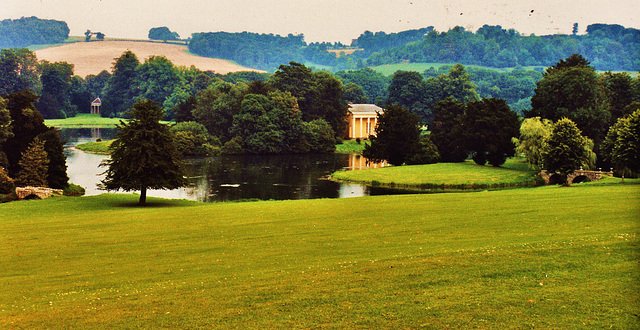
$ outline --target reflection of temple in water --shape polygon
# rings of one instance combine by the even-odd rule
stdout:
[[[101,135],[100,128],[91,128],[91,138],[92,140],[101,139]]]
[[[371,162],[366,158],[359,154],[351,154],[349,157],[348,162],[349,160],[348,166],[350,169],[355,170],[372,168],[376,168],[388,166],[388,162],[375,163]]]

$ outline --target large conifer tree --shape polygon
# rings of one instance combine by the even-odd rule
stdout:
[[[168,126],[159,122],[163,115],[163,111],[157,103],[149,100],[143,100],[134,104],[128,113],[133,119],[128,122],[121,121],[118,127],[117,139],[110,145],[111,157],[100,165],[109,167],[105,172],[106,176],[102,183],[102,189],[109,190],[140,191],[140,197],[139,201],[141,205],[145,203],[147,189],[175,189],[187,184],[176,147],[171,133]]]

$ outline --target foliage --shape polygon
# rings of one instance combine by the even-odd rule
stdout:
[[[309,151],[317,153],[330,153],[336,151],[335,140],[335,133],[330,125],[325,120],[319,119],[308,122],[303,122],[303,130],[304,134],[303,136],[306,140],[309,146]],[[300,149],[300,143],[297,143],[297,151],[305,151]]]
[[[12,122],[10,127],[14,136],[9,138],[2,144],[2,149],[5,153],[9,164],[8,169],[9,175],[15,178],[21,168],[19,162],[23,153],[36,136],[49,130],[44,124],[44,120],[40,112],[36,110],[33,104],[37,99],[38,96],[28,91],[23,91],[10,94],[7,97],[8,101],[7,108],[10,112]]]
[[[605,141],[605,148],[606,156],[611,162],[616,172],[624,176],[633,176],[637,177],[640,173],[640,110],[637,110],[631,114],[620,119],[610,128]]]
[[[177,150],[168,126],[159,122],[163,115],[161,108],[157,103],[149,100],[135,102],[130,111],[131,120],[127,122],[121,122],[115,141],[110,145],[111,157],[99,165],[108,167],[105,173],[105,177],[102,181],[102,189],[111,190],[121,189],[125,191],[140,190],[139,204],[146,203],[146,189],[174,189],[187,184]]]
[[[218,81],[204,90],[199,92],[196,101],[195,107],[192,111],[193,116],[197,122],[203,124],[207,129],[210,134],[219,138],[224,144],[231,139],[232,135],[229,130],[232,125],[234,115],[239,114],[241,107],[241,103],[244,96],[244,90],[240,87],[222,81]]]
[[[138,81],[137,86],[139,93],[138,98],[151,100],[161,104],[173,93],[175,88],[182,84],[181,79],[171,62],[165,56],[151,56],[142,64],[137,67],[137,77]]]
[[[22,154],[22,156],[19,162],[20,170],[17,175],[15,180],[16,186],[24,187],[26,186],[43,187],[47,187],[47,176],[49,160],[46,152],[44,148],[44,144],[45,142],[36,137]]]
[[[8,194],[14,191],[15,187],[15,184],[13,179],[9,177],[7,172],[6,172],[2,166],[0,166],[0,194]]]
[[[68,38],[70,31],[66,23],[62,21],[41,19],[34,17],[24,17],[15,20],[7,19],[0,21],[0,48],[16,48],[25,47],[30,45],[49,44],[61,43]]]
[[[191,121],[187,122],[181,122],[171,127],[170,131],[174,134],[176,146],[179,152],[184,156],[198,156],[213,155],[217,153],[221,145],[220,141],[216,138],[209,135],[208,131],[204,125]]]
[[[547,140],[547,147],[543,155],[543,167],[550,173],[559,173],[564,181],[565,185],[569,185],[566,179],[568,175],[583,166],[588,167],[591,156],[590,142],[587,138],[581,135],[581,132],[574,122],[567,118],[562,118],[554,124],[552,133]]]
[[[419,116],[421,119],[425,123],[431,119],[431,115],[426,102],[427,90],[422,75],[416,72],[408,71],[397,71],[392,77],[389,86],[387,104],[396,104],[405,107],[411,112]]]
[[[56,189],[63,189],[67,187],[69,178],[67,174],[66,157],[64,150],[63,143],[56,128],[48,128],[47,130],[36,137],[40,140],[44,142],[44,150],[46,151],[49,162],[46,177],[47,182],[49,187]]]
[[[0,146],[9,138],[11,138],[13,135],[11,128],[11,116],[10,112],[7,108],[8,100],[4,99],[0,96]],[[0,147],[0,152],[3,150]],[[0,165],[1,167],[1,162]]]
[[[343,86],[343,101],[346,103],[360,104],[364,104],[368,103],[368,99],[364,91],[361,86],[351,82]]]
[[[42,93],[36,105],[36,107],[46,119],[62,119],[74,116],[77,112],[77,107],[72,106],[70,98],[70,94],[71,90],[73,73],[73,65],[66,62],[59,62],[51,63],[47,61],[42,61],[40,65],[42,72],[40,79],[42,83]]]
[[[553,122],[547,119],[542,119],[538,117],[524,119],[520,127],[520,134],[518,138],[514,138],[513,141],[516,147],[516,153],[526,158],[528,164],[534,169],[541,169],[543,165],[543,155],[547,147],[547,140],[551,135],[553,128]]]
[[[358,70],[340,71],[336,72],[335,76],[340,79],[346,85],[353,83],[361,87],[370,103],[381,104],[388,98],[388,93],[389,79],[384,75],[370,68],[363,68]]]
[[[511,111],[504,100],[500,99],[485,99],[479,101],[471,102],[466,105],[465,114],[463,118],[463,135],[465,140],[466,148],[472,153],[474,161],[479,165],[483,165],[487,162],[491,165],[496,167],[502,165],[506,160],[506,158],[514,155],[514,145],[511,138],[517,137],[520,124],[519,118],[515,112]]]
[[[419,143],[416,146],[416,147],[412,154],[407,158],[406,163],[408,165],[426,164],[430,164],[437,163],[440,159],[440,157],[437,146],[432,142],[430,135],[424,135],[420,137]]]
[[[35,93],[40,93],[42,86],[40,79],[40,72],[37,59],[35,53],[25,48],[18,49],[2,49],[0,52],[0,97],[5,97],[9,94],[20,91],[29,90]]]
[[[559,58],[567,57],[574,53],[580,53],[594,60],[594,66],[599,70],[619,70],[636,71],[640,66],[640,62],[636,55],[640,47],[640,30],[612,25],[592,24],[587,29],[587,35],[560,35],[538,36],[534,35],[524,36],[512,29],[506,30],[499,26],[484,25],[474,33],[458,26],[444,32],[430,31],[419,41],[411,42],[371,54],[366,60],[369,66],[404,62],[451,63],[461,63],[467,65],[478,65],[501,68],[521,66],[550,66]]]
[[[582,56],[575,54],[565,59],[560,61],[548,69],[541,80],[537,84],[534,95],[531,100],[532,110],[527,113],[527,117],[539,117],[556,121],[565,117],[571,119],[586,136],[592,139],[598,144],[603,140],[609,125],[610,114],[604,93],[604,89],[596,72]]]
[[[66,196],[82,196],[85,194],[85,190],[86,189],[81,186],[71,183],[67,186],[67,187],[63,189],[63,195]]]
[[[227,59],[232,60],[246,66],[268,70],[276,67],[282,63],[286,63],[290,61],[301,61],[302,57],[300,54],[301,48],[306,45],[302,35],[294,35],[290,34],[286,37],[270,34],[261,34],[245,32],[239,33],[215,32],[217,33],[194,33],[189,44],[189,52],[203,56]]]
[[[86,88],[93,98],[102,96],[107,83],[111,77],[111,73],[106,70],[103,70],[97,75],[90,74],[85,77],[85,81],[87,85]]]
[[[139,71],[137,69],[140,63],[136,55],[132,52],[128,50],[117,59],[114,65],[112,74],[104,88],[104,100],[101,112],[101,116],[106,117],[114,116],[118,117],[122,117],[123,113],[133,105],[135,99],[139,94],[138,87],[139,79],[138,75]]]
[[[179,40],[179,35],[175,32],[170,31],[168,27],[164,26],[162,27],[155,27],[150,29],[148,34],[148,38],[154,40],[160,40],[164,41],[171,40]]]
[[[462,162],[468,157],[468,153],[463,136],[463,130],[462,121],[464,116],[465,104],[452,97],[449,97],[436,103],[432,111],[434,116],[431,128],[431,139],[436,146],[442,162]]]
[[[363,32],[352,44],[352,46],[362,48],[364,49],[362,56],[368,56],[375,52],[380,52],[395,47],[403,46],[408,43],[421,41],[427,33],[433,31],[433,26],[430,27],[404,31],[397,33],[390,33],[388,34],[382,31],[374,33],[370,31]]]
[[[408,161],[417,151],[420,139],[419,117],[409,111],[404,107],[397,105],[390,105],[383,113],[378,115],[378,124],[375,130],[377,135],[370,138],[371,144],[365,147],[362,155],[371,161],[376,162],[386,161],[392,165],[401,165]]]

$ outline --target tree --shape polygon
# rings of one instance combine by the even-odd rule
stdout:
[[[576,170],[583,166],[588,166],[592,155],[589,140],[583,136],[580,130],[573,121],[567,118],[562,118],[554,124],[552,133],[547,140],[547,147],[543,155],[543,167],[550,173],[558,173],[564,181],[564,185],[568,186],[567,177]]]
[[[631,114],[618,120],[609,130],[605,142],[605,155],[611,162],[616,172],[621,174],[624,180],[625,176],[638,176],[640,172],[640,110],[637,110]]]
[[[38,97],[34,94],[28,91],[23,91],[10,94],[7,97],[8,101],[7,108],[10,112],[12,122],[10,127],[14,137],[8,138],[2,145],[2,149],[6,154],[8,162],[8,172],[10,177],[15,177],[21,168],[19,164],[22,154],[35,137],[44,132],[48,129],[44,123],[44,120],[40,112],[35,109],[34,104]]]
[[[103,162],[100,166],[108,167],[104,173],[106,178],[102,180],[102,189],[109,190],[116,190],[120,189],[127,191],[140,190],[139,205],[145,205],[147,189],[175,189],[187,185],[179,155],[168,126],[159,122],[163,116],[162,110],[158,104],[149,100],[143,100],[134,104],[128,114],[133,118],[128,122],[121,121],[117,126],[119,130],[116,136],[116,140],[110,145],[111,157]]]
[[[329,123],[335,132],[344,132],[347,127],[348,105],[343,99],[343,87],[342,82],[327,71],[314,72],[314,77],[318,91],[318,98],[314,105],[316,116],[309,116],[306,120],[322,119]]]
[[[387,104],[396,104],[407,108],[411,112],[417,114],[421,119],[425,123],[431,119],[431,114],[427,107],[425,102],[426,88],[423,78],[418,72],[408,71],[397,71],[393,74],[389,86]]]
[[[359,104],[363,104],[368,103],[368,99],[363,90],[360,86],[354,83],[349,83],[343,86],[343,100],[347,103]]]
[[[73,72],[73,65],[66,62],[59,62],[51,63],[47,61],[41,61],[41,67],[42,73],[41,77],[42,85],[42,93],[36,107],[46,119],[52,119],[67,118],[67,116],[74,116],[77,110],[72,107],[70,100],[70,95]]]
[[[136,55],[128,50],[121,55],[116,61],[114,65],[113,72],[105,87],[104,104],[101,111],[101,116],[105,117],[114,116],[121,116],[123,112],[130,108],[139,93],[138,88],[138,71],[136,70],[140,63]]]
[[[8,161],[6,156],[2,149],[2,146],[5,141],[13,136],[11,125],[11,119],[10,112],[7,108],[8,100],[4,99],[0,97],[0,168],[4,168],[8,167]]]
[[[12,93],[25,90],[29,90],[35,93],[40,93],[42,86],[40,79],[40,72],[37,59],[35,53],[25,48],[19,49],[3,49],[0,53],[0,97],[5,97]]]
[[[519,117],[511,110],[503,99],[487,98],[480,101],[471,102],[466,105],[466,110],[463,119],[463,135],[466,142],[467,149],[472,152],[474,161],[479,165],[483,165],[487,162],[493,166],[501,166],[506,160],[506,158],[514,155],[514,145],[511,139],[517,136],[520,125]]]
[[[29,145],[27,149],[23,152],[19,163],[21,170],[18,172],[16,180],[16,185],[22,187],[28,186],[43,187],[47,187],[47,182],[46,178],[47,176],[49,159],[47,158],[47,154],[44,148],[44,142],[36,137]]]
[[[571,119],[586,136],[594,140],[597,146],[603,140],[609,125],[610,116],[603,86],[595,70],[584,57],[575,54],[547,69],[543,77],[537,84],[534,95],[531,100],[532,109],[525,117],[539,117],[555,121],[565,117]]]
[[[519,138],[514,138],[513,141],[516,146],[516,153],[525,157],[531,168],[540,169],[543,164],[543,155],[547,147],[547,140],[551,134],[553,129],[553,122],[547,119],[542,119],[539,117],[525,118],[520,127],[520,133]]]
[[[137,68],[138,74],[138,84],[140,91],[139,98],[151,100],[161,104],[173,93],[176,88],[182,84],[181,79],[176,70],[172,62],[163,56],[152,56]]]
[[[168,27],[165,26],[161,27],[157,27],[149,29],[148,38],[154,40],[162,40],[166,42],[168,40],[179,40],[179,35],[175,32],[170,31]]]
[[[420,140],[419,116],[408,111],[405,107],[397,105],[391,105],[382,113],[378,115],[378,125],[375,130],[377,135],[371,137],[371,145],[366,145],[362,155],[375,163],[385,160],[392,165],[402,165],[415,153],[418,148]]]
[[[452,97],[449,97],[444,100],[437,102],[432,111],[434,116],[431,128],[431,139],[436,146],[442,162],[462,162],[468,157],[468,153],[463,136],[463,128],[462,123],[465,107],[463,103]]]
[[[59,133],[56,128],[52,127],[35,137],[44,143],[44,149],[47,155],[49,161],[46,178],[49,187],[57,189],[64,189],[68,187],[69,178],[67,174],[66,157],[64,153],[64,148]]]

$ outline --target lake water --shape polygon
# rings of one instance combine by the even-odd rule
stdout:
[[[204,202],[227,201],[249,199],[269,200],[331,198],[340,198],[377,195],[400,194],[404,191],[378,187],[370,187],[358,184],[338,183],[326,180],[327,176],[336,170],[345,169],[358,169],[367,167],[367,160],[358,155],[334,154],[309,154],[295,155],[259,155],[221,156],[191,159],[185,161],[187,175],[190,183],[188,187],[172,190],[149,190],[147,196],[178,199],[186,199]],[[98,138],[105,140],[114,139],[116,129],[60,129],[60,136],[65,143],[69,178],[71,182],[84,187],[87,195],[96,195],[106,192],[98,189],[97,184],[105,177],[101,174],[106,168],[98,166],[108,156],[85,153],[73,147],[77,144],[94,141]]]

